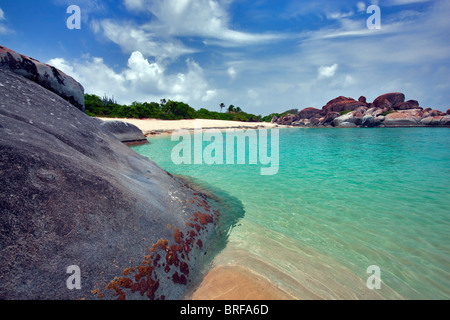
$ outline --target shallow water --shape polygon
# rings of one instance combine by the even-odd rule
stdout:
[[[171,173],[194,177],[205,185],[223,190],[222,197],[240,201],[245,214],[229,235],[227,245],[212,263],[216,265],[241,265],[251,268],[295,297],[326,298],[449,299],[450,292],[450,130],[446,128],[299,129],[279,129],[279,172],[272,176],[260,175],[261,165],[205,165],[175,165],[171,159],[172,148],[180,142],[172,142],[169,135],[150,138],[151,144],[133,147],[138,153],[150,158]],[[365,282],[370,275],[366,270],[371,265],[379,266],[381,273],[381,290],[369,290]]]

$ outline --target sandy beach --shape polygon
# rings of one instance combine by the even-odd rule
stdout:
[[[285,127],[266,122],[245,122],[221,120],[199,119],[177,120],[144,119],[134,119],[112,118],[98,118],[106,121],[117,120],[126,122],[134,125],[141,129],[145,136],[163,133],[169,133],[181,129],[192,130],[197,127],[201,127],[204,129],[226,129],[230,128],[241,129],[258,129],[264,128],[268,129],[278,127]]]

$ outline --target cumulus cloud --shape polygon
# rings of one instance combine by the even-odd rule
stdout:
[[[334,76],[338,68],[338,64],[336,63],[330,66],[320,66],[318,69],[318,79],[330,78]]]
[[[56,58],[46,62],[72,76],[84,86],[86,93],[113,96],[121,103],[130,103],[134,101],[158,101],[162,98],[184,101],[191,104],[195,107],[198,103],[208,101],[216,96],[216,90],[209,87],[202,68],[192,59],[186,59],[186,73],[168,73],[162,65],[157,62],[149,62],[140,51],[135,51],[130,55],[126,68],[119,73],[106,64],[102,58],[96,57],[87,57],[81,61],[69,62],[61,58]]]
[[[148,32],[141,26],[136,26],[130,23],[122,22],[122,23],[110,20],[104,20],[100,21],[94,21],[91,26],[93,30],[97,32],[102,31],[104,36],[121,47],[124,52],[129,53],[136,51],[138,51],[148,56],[154,57],[160,61],[164,59],[174,59],[185,54],[194,53],[196,50],[188,48],[180,41],[171,37],[163,37],[160,33]]]

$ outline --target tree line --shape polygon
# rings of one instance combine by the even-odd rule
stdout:
[[[196,110],[183,102],[161,99],[160,102],[134,102],[129,105],[121,105],[112,97],[107,97],[106,95],[102,98],[96,95],[90,94],[85,94],[85,111],[87,115],[97,117],[126,118],[132,118],[141,119],[150,118],[168,120],[195,119],[211,119],[250,122],[270,122],[274,115],[278,117],[286,113],[281,114],[275,113],[266,116],[256,115],[244,112],[241,108],[231,105],[227,108],[224,103],[219,104],[220,111],[213,111],[203,108]]]

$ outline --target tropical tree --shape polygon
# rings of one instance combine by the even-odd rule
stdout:
[[[220,109],[222,113],[222,109],[225,108],[225,104],[224,103],[220,103]]]

